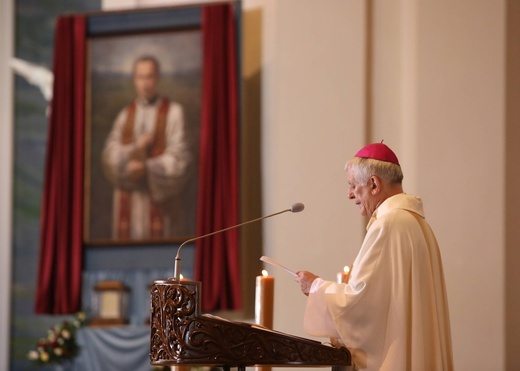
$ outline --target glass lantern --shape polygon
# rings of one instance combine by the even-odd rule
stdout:
[[[90,322],[90,326],[108,326],[128,324],[128,312],[130,288],[120,281],[101,281],[96,284],[93,289],[92,302],[92,311],[93,317]]]

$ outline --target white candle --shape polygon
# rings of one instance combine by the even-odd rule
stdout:
[[[337,275],[337,283],[348,283],[348,281],[350,273],[350,268],[347,266],[345,266],[343,272],[339,272]]]
[[[274,277],[268,275],[267,271],[263,270],[262,275],[256,277],[255,304],[255,321],[256,323],[271,329],[273,328],[273,319],[274,297]]]

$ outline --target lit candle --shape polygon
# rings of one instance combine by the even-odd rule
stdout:
[[[274,285],[274,277],[268,275],[267,270],[262,270],[262,276],[257,276],[256,279],[255,302],[255,321],[256,323],[271,329],[273,328]]]
[[[337,283],[348,283],[349,276],[350,274],[350,270],[349,266],[345,266],[343,272],[339,272],[337,275]]]

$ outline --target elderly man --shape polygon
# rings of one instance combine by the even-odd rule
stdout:
[[[330,337],[335,345],[344,345],[351,351],[355,368],[365,370],[419,371],[453,370],[449,316],[441,257],[435,237],[425,219],[421,198],[403,193],[402,182],[403,176],[399,162],[393,151],[382,143],[374,143],[363,148],[345,165],[349,187],[348,196],[360,209],[361,215],[370,217],[365,238],[353,265],[348,283],[339,284],[324,280],[307,271],[299,271],[297,280],[301,286],[302,292],[308,296],[304,322],[305,331],[313,336]]]
[[[107,139],[103,154],[103,166],[106,177],[114,186],[112,237],[117,240],[154,239],[171,237],[177,235],[190,235],[181,226],[183,219],[174,215],[180,208],[174,197],[178,195],[185,183],[192,158],[189,150],[185,132],[184,114],[181,105],[159,95],[157,91],[159,80],[160,70],[158,61],[153,56],[143,56],[134,61],[133,76],[137,98],[118,114]]]

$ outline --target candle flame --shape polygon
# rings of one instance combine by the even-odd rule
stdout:
[[[268,272],[264,269],[263,271],[262,269],[262,276],[264,276],[264,277],[268,276]]]
[[[345,266],[344,268],[344,272],[347,273],[349,273],[350,269],[349,266]]]
[[[179,277],[181,281],[182,280],[184,279],[184,278],[182,274],[181,273]]]

